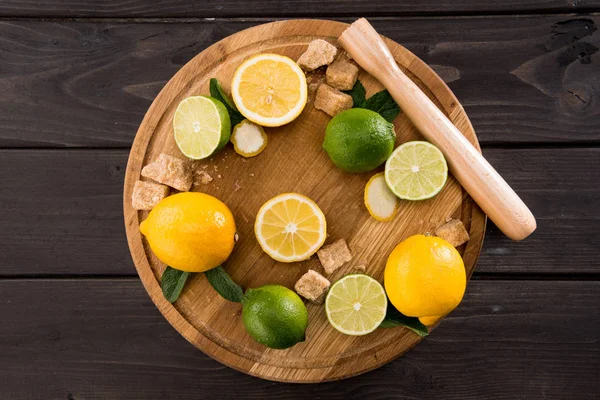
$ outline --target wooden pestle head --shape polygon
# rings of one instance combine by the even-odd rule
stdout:
[[[385,75],[398,71],[400,71],[388,47],[370,23],[364,18],[360,18],[351,24],[339,37],[338,41],[359,65],[377,79],[383,82]]]
[[[406,76],[397,65],[389,49],[381,37],[365,18],[361,18],[349,26],[338,39],[340,43],[359,65],[384,85],[396,102],[423,136],[442,151],[448,162],[451,171],[455,177],[489,217],[506,235],[515,240],[523,240],[537,228],[534,216],[524,203],[500,175],[483,157],[444,114],[411,79]]]

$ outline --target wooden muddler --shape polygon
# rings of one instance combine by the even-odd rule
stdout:
[[[426,139],[438,147],[446,157],[451,172],[481,208],[504,234],[514,240],[523,240],[536,229],[536,221],[530,210],[500,175],[426,95],[401,71],[383,40],[366,19],[360,18],[344,31],[338,41],[360,66],[383,84],[406,115]]]

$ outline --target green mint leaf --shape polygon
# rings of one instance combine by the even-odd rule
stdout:
[[[190,273],[175,269],[169,266],[168,265],[162,276],[161,281],[161,288],[164,296],[169,302],[174,303],[178,298],[181,292]]]
[[[222,267],[218,266],[216,268],[206,271],[205,274],[209,282],[216,291],[225,299],[232,302],[241,302],[243,295],[243,290],[240,286],[236,284]]]
[[[368,99],[366,99],[366,91],[361,82],[357,80],[354,86],[351,90],[344,92],[351,96],[353,100],[353,108],[365,108],[376,112],[389,122],[393,122],[400,112],[400,108],[396,103],[387,90],[380,91],[372,96]]]
[[[240,122],[245,119],[237,109],[234,102],[228,96],[216,78],[210,78],[210,96],[222,102],[226,108],[229,114],[232,128]]]
[[[403,326],[413,331],[418,335],[423,337],[429,334],[428,328],[420,322],[418,318],[414,317],[408,317],[399,312],[388,300],[388,305],[384,321],[380,324],[379,328],[389,328],[397,326]]]
[[[233,113],[229,110],[227,110],[231,112],[229,112],[231,124],[232,129],[238,124],[244,120],[245,119],[239,112]]]
[[[209,86],[210,88],[210,95],[214,98],[219,100],[228,108],[238,111],[237,108],[231,99],[227,95],[222,87],[216,78],[211,78]]]
[[[389,122],[393,122],[393,121],[397,116],[400,112],[400,108],[386,89],[375,94],[365,101],[363,108],[369,109],[378,113],[385,119]]]
[[[366,91],[364,87],[361,82],[357,80],[352,89],[344,92],[351,96],[353,100],[353,108],[364,108],[364,105],[366,97]]]

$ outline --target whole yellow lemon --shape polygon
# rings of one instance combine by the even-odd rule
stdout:
[[[454,309],[462,300],[466,286],[466,274],[463,261],[457,250],[448,242],[440,238],[421,235],[413,235],[397,245],[388,258],[384,275],[384,285],[391,303],[402,313],[407,316],[418,317],[425,325],[431,325],[441,317]]]
[[[224,203],[212,196],[203,193],[191,192],[183,192],[168,197],[159,202],[140,225],[141,234],[145,235],[154,254],[163,262],[173,268],[190,272],[202,272],[216,267],[223,263],[230,255],[234,247],[236,228],[232,213]]]

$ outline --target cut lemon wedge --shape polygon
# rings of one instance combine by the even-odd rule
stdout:
[[[263,151],[267,144],[267,137],[262,127],[248,120],[244,120],[236,125],[233,130],[230,140],[234,147],[235,152],[245,157],[252,157],[257,155]]]
[[[373,175],[365,186],[364,197],[364,202],[371,216],[377,220],[383,222],[391,221],[398,212],[399,203],[398,198],[389,189],[385,181],[384,172]]]
[[[255,224],[255,234],[259,244],[264,251],[275,260],[282,262],[293,262],[305,260],[312,256],[323,244],[326,238],[326,221],[323,213],[315,202],[303,195],[295,193],[285,193],[272,198],[263,205],[258,213]]]
[[[231,86],[232,98],[241,114],[251,121],[263,126],[275,127],[289,123],[300,115],[307,102],[307,85],[304,73],[294,61],[287,57],[274,54],[260,54],[245,61],[235,72]]]
[[[173,119],[174,137],[177,145],[183,154],[192,159],[203,159],[208,157],[223,148],[229,140],[231,128],[229,115],[226,108],[219,100],[206,96],[192,96],[181,101],[176,110]]]
[[[387,307],[387,298],[384,289],[380,283],[367,275],[360,274],[346,275],[334,284],[329,290],[326,300],[325,307],[328,320],[335,329],[345,334],[358,336],[373,332],[385,318]]]
[[[447,180],[448,174],[448,169],[446,161],[441,151],[430,143],[422,141],[411,141],[403,144],[394,150],[388,159],[385,166],[385,179],[390,189],[396,196],[406,200],[423,200],[431,198],[442,190]]]

